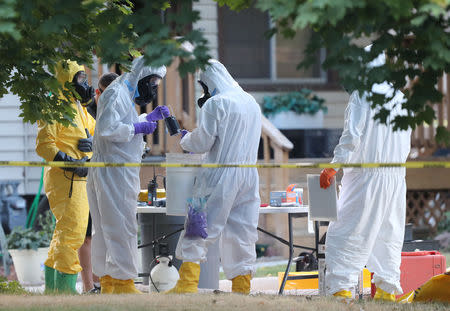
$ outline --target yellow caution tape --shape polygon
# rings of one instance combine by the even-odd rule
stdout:
[[[47,162],[29,161],[0,161],[0,166],[16,166],[39,167],[45,166],[54,167],[167,167],[171,168],[188,167],[217,168],[228,168],[232,167],[251,168],[335,168],[369,168],[394,167],[417,168],[450,168],[450,161],[442,161],[438,162],[430,161],[398,163],[352,163],[348,164],[336,163],[284,163],[278,164],[274,163],[254,164],[198,164],[168,163],[164,162],[147,163],[118,163],[96,162],[69,162],[51,161]]]

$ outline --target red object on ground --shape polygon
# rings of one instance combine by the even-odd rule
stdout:
[[[402,259],[400,268],[401,272],[400,281],[403,291],[403,293],[407,293],[418,288],[432,277],[446,272],[446,258],[439,251],[419,251],[415,252],[402,252]],[[372,283],[371,290],[371,296],[373,297],[377,287]],[[402,296],[400,295],[396,297]]]
[[[261,206],[259,207],[265,207],[269,206],[269,204],[263,203],[259,205]]]

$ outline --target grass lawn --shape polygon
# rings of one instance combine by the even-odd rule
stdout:
[[[286,266],[287,265],[277,265],[275,266],[271,266],[258,268],[255,273],[255,277],[270,277],[270,276],[274,277],[278,277],[278,272],[285,272]],[[221,280],[226,279],[226,278],[223,272],[220,272],[220,278]],[[295,271],[295,264],[294,262],[291,266],[290,271]]]
[[[0,295],[0,310],[62,310],[66,311],[91,310],[140,310],[144,311],[155,310],[184,311],[192,310],[199,311],[229,310],[262,311],[283,310],[302,311],[325,310],[336,311],[340,310],[344,311],[382,311],[386,310],[407,311],[428,311],[435,310],[440,311],[448,310],[448,305],[438,304],[423,304],[403,305],[370,301],[354,302],[349,305],[329,297],[280,296],[268,295],[247,296],[232,294],[201,294],[179,295],[167,295],[152,293],[140,295],[96,295],[74,296],[46,296],[42,295],[14,296]]]

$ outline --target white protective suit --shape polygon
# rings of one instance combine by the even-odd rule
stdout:
[[[108,275],[113,278],[125,280],[137,277],[137,264],[138,260],[137,247],[137,235],[136,202],[140,190],[139,167],[109,167],[105,168],[90,168],[87,183],[88,196],[93,228],[92,245],[92,257],[93,273],[100,277]],[[97,111],[97,120],[93,145],[93,155],[91,161],[96,162],[129,162],[140,163],[144,147],[143,134],[135,135],[133,123],[144,122],[146,114],[138,116],[133,99],[138,82],[142,78],[151,74],[156,74],[163,78],[166,73],[166,67],[154,68],[144,65],[144,61],[141,57],[133,61],[132,70],[128,73],[122,75],[110,84],[100,96]]]
[[[389,293],[401,294],[402,290],[400,283],[400,273],[401,253],[404,236],[406,205],[406,193],[405,168],[345,168],[342,180],[342,188],[339,196],[337,221],[330,223],[326,239],[326,286],[330,294],[343,290],[351,290],[357,283],[359,273],[366,266],[374,275],[373,281],[376,286]],[[339,143],[335,148],[332,163],[370,163],[405,162],[410,151],[410,142],[411,130],[393,132],[393,125],[385,125],[373,120],[376,111],[370,108],[370,103],[365,99],[367,94],[360,95],[356,90],[351,96],[345,114],[345,124]],[[405,114],[401,107],[405,97],[398,91],[392,100],[384,105],[391,112],[390,119]],[[386,82],[372,86],[372,93],[392,94],[393,88]],[[383,53],[369,65],[380,66],[386,61]]]
[[[196,239],[186,238],[183,231],[178,243],[176,251],[176,257],[186,262],[201,262],[206,260],[207,248],[220,237],[221,261],[226,277],[231,279],[239,275],[250,274],[254,272],[254,262],[256,258],[255,245],[257,238],[257,228],[260,202],[258,173],[256,168],[212,168],[201,170],[194,185],[194,195],[207,198],[206,206],[207,212],[207,229],[208,237],[204,239],[200,238]],[[257,160],[257,155],[261,132],[261,110],[254,98],[243,90],[219,61],[211,60],[205,71],[201,73],[200,78],[208,87],[210,94],[216,94],[206,101],[200,111],[200,120],[198,128],[184,136],[180,143],[184,150],[196,153],[207,153],[205,162],[212,163],[255,164]]]

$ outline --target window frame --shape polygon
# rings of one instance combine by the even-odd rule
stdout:
[[[249,91],[285,91],[298,90],[305,87],[315,90],[335,90],[342,89],[338,83],[338,77],[336,72],[330,70],[326,71],[321,67],[320,70],[320,77],[302,78],[277,78],[277,71],[276,48],[276,33],[275,35],[271,37],[269,45],[270,49],[269,53],[270,57],[269,61],[270,71],[270,78],[242,78],[234,77],[237,82],[245,89]],[[218,7],[217,21],[218,31],[218,52],[219,60],[223,61],[224,50],[223,48],[225,43],[222,30],[223,28],[223,7]],[[326,57],[326,49],[322,48],[320,51],[319,60],[322,64]],[[269,29],[274,26],[272,19],[269,17]]]

